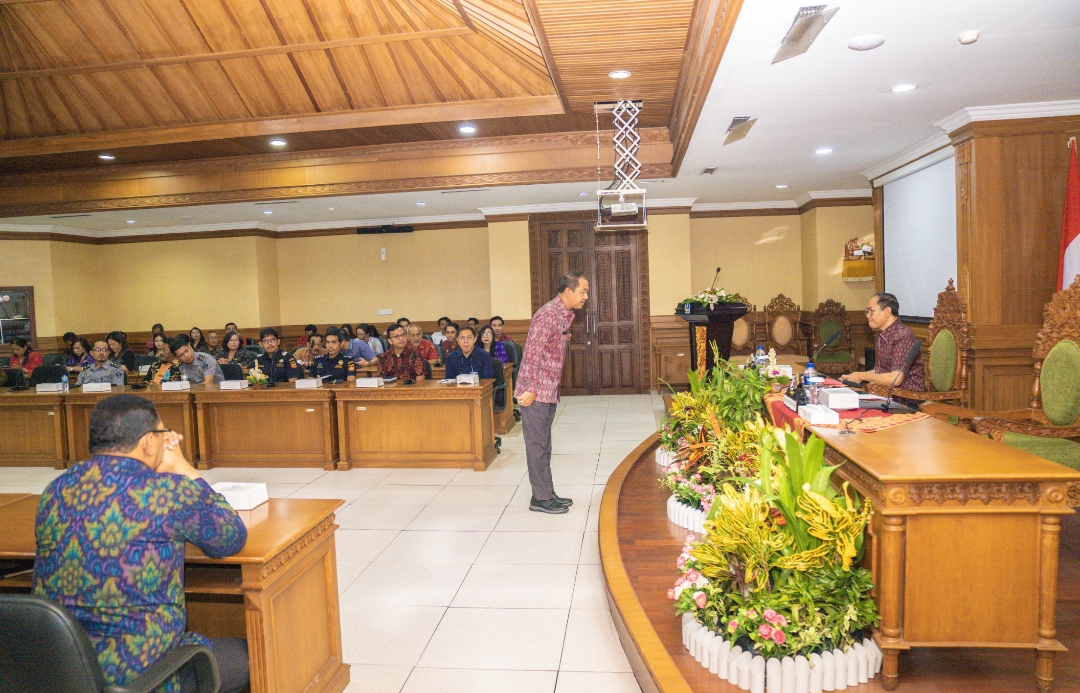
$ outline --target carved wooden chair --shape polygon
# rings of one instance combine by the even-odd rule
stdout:
[[[747,355],[753,352],[756,347],[757,329],[756,306],[751,305],[748,313],[735,321],[732,337],[731,350],[731,355]]]
[[[839,340],[829,348],[822,349],[815,360],[815,370],[823,374],[836,377],[853,371],[856,362],[852,349],[850,334],[850,322],[844,305],[830,298],[819,305],[811,318],[811,330],[812,342],[811,355],[836,335],[840,335]]]
[[[926,380],[927,389],[921,392],[898,388],[893,389],[894,396],[922,402],[950,402],[965,408],[968,402],[967,385],[967,354],[971,346],[966,315],[966,307],[955,288],[953,279],[949,279],[945,291],[939,293],[933,319],[929,325],[928,338],[930,345],[929,369]],[[869,393],[884,396],[888,393],[888,386],[880,383],[869,383],[866,388]]]
[[[764,310],[764,315],[766,331],[766,350],[775,349],[778,354],[783,353],[804,354],[804,343],[801,336],[800,328],[801,308],[782,293],[771,300]]]

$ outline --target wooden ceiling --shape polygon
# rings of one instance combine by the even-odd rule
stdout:
[[[178,161],[270,154],[273,135],[288,139],[287,151],[301,152],[462,138],[457,129],[464,120],[477,125],[480,138],[588,131],[594,127],[593,102],[628,98],[643,99],[642,127],[668,128],[675,119],[681,84],[708,84],[715,69],[693,56],[695,25],[718,16],[732,26],[741,0],[0,0],[0,174],[20,174]],[[630,69],[632,78],[618,82],[607,76],[613,69]],[[103,152],[117,157],[106,164],[97,157]]]

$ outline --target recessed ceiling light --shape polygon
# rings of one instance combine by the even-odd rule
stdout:
[[[894,86],[889,90],[895,93],[900,93],[910,91],[916,88],[916,84],[908,84],[899,84]]]
[[[974,43],[980,38],[980,33],[977,29],[960,33],[958,37],[959,42],[963,45],[969,45]]]
[[[477,133],[477,128],[473,125],[469,124],[466,124],[459,126],[459,133],[466,135],[471,135]]]
[[[423,206],[427,203],[424,201],[417,201],[416,204],[418,206]]]
[[[588,192],[581,192],[580,191],[579,196],[587,196],[588,194]]]
[[[127,220],[126,223],[129,224],[135,224],[135,220]]]
[[[831,148],[819,148],[815,150],[815,153],[821,155],[828,154],[832,153],[833,149]]]
[[[849,49],[857,51],[868,51],[879,47],[883,44],[885,40],[884,36],[877,34],[868,34],[856,37],[850,40],[848,45]]]
[[[262,214],[263,213],[265,215],[270,215],[272,214],[272,210],[263,210]]]
[[[102,153],[104,154],[99,154],[99,159],[109,161],[115,160],[115,156],[110,154],[106,154]]]
[[[331,212],[335,211],[335,207],[329,207],[328,210],[329,211]]]
[[[609,77],[617,80],[626,79],[631,76],[631,72],[627,70],[616,70],[609,73]]]
[[[786,184],[779,184],[775,186],[778,189],[784,189],[788,187]]]
[[[283,139],[278,138],[276,139],[272,139],[269,143],[271,146],[280,147],[286,146],[287,142]]]

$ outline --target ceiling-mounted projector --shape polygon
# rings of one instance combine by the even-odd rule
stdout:
[[[635,216],[638,212],[638,205],[633,202],[621,202],[611,204],[610,208],[611,212],[611,216]]]

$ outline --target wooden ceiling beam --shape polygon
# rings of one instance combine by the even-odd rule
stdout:
[[[22,79],[148,68],[169,65],[183,65],[197,62],[218,61],[333,49],[340,48],[474,34],[473,30],[465,27],[401,33],[327,41],[178,56],[111,63],[44,69],[0,72],[0,80]]]

